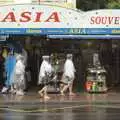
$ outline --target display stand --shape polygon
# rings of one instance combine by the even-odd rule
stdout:
[[[106,79],[106,71],[103,67],[99,67],[95,68],[96,67],[92,67],[87,69],[87,73],[86,80],[87,78],[86,84],[86,88],[87,92],[94,93],[96,93],[107,92]]]

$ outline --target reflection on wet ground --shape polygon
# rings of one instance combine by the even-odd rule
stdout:
[[[52,111],[47,111],[32,113],[16,112],[6,111],[8,110],[4,111],[1,111],[0,116],[0,120],[119,120],[120,118],[120,108],[105,108],[105,107],[103,108],[86,106],[86,107],[75,108],[65,109],[58,110]]]
[[[82,93],[78,93],[74,96],[70,96],[66,95],[67,96],[62,96],[59,94],[50,94],[51,99],[47,100],[47,101],[41,98],[40,97],[36,92],[31,92],[27,94],[24,96],[19,96],[7,94],[6,95],[2,94],[0,96],[0,120],[120,120],[120,96],[119,92],[113,91],[115,92],[110,92],[103,94],[96,94]]]

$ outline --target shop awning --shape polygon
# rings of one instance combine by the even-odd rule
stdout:
[[[54,39],[120,39],[120,35],[48,35],[47,38]]]

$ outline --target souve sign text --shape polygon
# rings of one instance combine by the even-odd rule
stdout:
[[[100,24],[105,25],[109,25],[113,24],[114,25],[120,25],[120,17],[118,16],[96,16],[98,17],[92,16],[91,18],[91,22],[89,23],[99,25]]]

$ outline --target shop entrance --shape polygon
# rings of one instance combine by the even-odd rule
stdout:
[[[74,89],[75,91],[82,90],[83,88],[83,83],[82,66],[82,58],[80,46],[80,41],[74,41],[74,44],[72,40],[64,39],[47,39],[46,36],[11,36],[8,41],[11,41],[11,43],[15,43],[14,42],[27,52],[28,57],[27,60],[27,69],[30,70],[31,76],[30,87],[35,87],[37,86],[39,70],[40,70],[40,66],[42,61],[42,56],[45,55],[50,55],[51,57],[52,63],[55,68],[58,61],[59,65],[59,80],[61,75],[62,76],[64,61],[65,63],[66,55],[69,53],[73,54],[73,59],[76,69],[76,79],[74,85]]]
[[[82,70],[84,75],[84,79],[86,79],[86,75],[85,73],[87,72],[85,72],[87,68],[93,64],[94,60],[94,54],[96,54],[96,52],[99,56],[99,61],[102,67],[103,66],[105,68],[106,72],[106,81],[108,89],[108,90],[115,89],[116,89],[117,85],[119,88],[120,82],[120,73],[119,75],[120,71],[120,41],[115,39],[113,40],[80,40],[80,42],[82,53],[82,61],[83,65],[82,63],[83,68]]]
[[[120,64],[119,60],[120,56],[120,47],[119,40],[80,40],[60,39],[49,39],[45,37],[47,36],[10,36],[8,40],[6,41],[10,44],[12,44],[17,52],[22,52],[22,48],[26,51],[28,56],[27,61],[27,65],[26,70],[30,71],[30,81],[29,89],[37,86],[39,70],[42,60],[42,56],[45,55],[50,55],[52,59],[52,64],[55,65],[55,63],[59,61],[60,67],[60,76],[62,75],[62,71],[66,56],[66,54],[71,53],[73,54],[73,60],[75,65],[76,71],[76,76],[74,86],[74,91],[84,91],[85,89],[86,74],[86,70],[88,66],[93,64],[93,57],[94,53],[98,53],[99,55],[99,59],[102,66],[104,66],[107,72],[107,85],[110,86],[114,84],[119,84],[120,80],[119,69]]]

